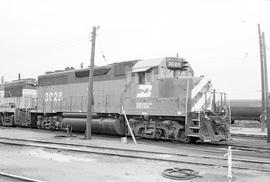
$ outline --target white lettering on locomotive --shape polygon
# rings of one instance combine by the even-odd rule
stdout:
[[[136,108],[139,109],[149,109],[152,104],[153,103],[147,102],[140,102],[136,103]]]
[[[46,92],[45,95],[45,99],[44,97],[45,102],[53,102],[51,101],[55,102],[58,102],[63,100],[63,94],[60,90],[59,92]]]
[[[150,97],[151,96],[152,86],[153,85],[139,85],[139,90],[137,94],[137,97]]]

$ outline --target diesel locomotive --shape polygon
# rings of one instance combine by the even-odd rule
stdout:
[[[212,87],[211,81],[203,76],[194,76],[194,72],[191,66],[185,59],[176,57],[165,57],[156,59],[135,60],[116,63],[104,66],[95,66],[93,79],[94,81],[92,121],[92,131],[96,133],[107,134],[122,135],[129,134],[126,128],[126,122],[123,113],[123,109],[127,117],[133,132],[135,136],[140,137],[173,140],[178,140],[183,142],[187,142],[199,140],[205,142],[210,142],[227,140],[229,136],[230,114],[230,110],[226,98],[226,94],[215,92]],[[50,129],[63,130],[67,128],[71,128],[76,131],[85,131],[86,123],[88,92],[89,74],[90,68],[84,68],[80,69],[69,69],[53,72],[49,72],[39,76],[37,81],[26,79],[0,85],[0,113],[1,117],[0,121],[2,125],[9,126],[14,125]]]

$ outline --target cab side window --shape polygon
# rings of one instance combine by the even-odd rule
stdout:
[[[145,72],[138,72],[138,83],[141,84],[145,84]]]
[[[151,77],[152,73],[153,72],[146,72],[145,77],[145,83],[148,84],[146,83],[151,83],[152,80],[151,79],[152,75]]]
[[[153,72],[152,69],[149,70],[141,72],[137,72],[136,75],[136,83],[139,84],[150,84],[152,81],[153,75],[152,77]]]

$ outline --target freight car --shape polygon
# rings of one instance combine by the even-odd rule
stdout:
[[[225,94],[213,91],[211,83],[206,77],[198,77],[194,76],[193,70],[187,61],[181,58],[169,57],[155,59],[127,61],[94,68],[93,118],[92,131],[96,133],[126,135],[126,124],[123,115],[123,109],[124,109],[135,136],[141,137],[174,140],[179,140],[185,142],[199,140],[208,142],[226,140],[229,134],[228,130],[228,126],[230,122],[230,115],[226,100]],[[35,102],[36,108],[31,110],[28,120],[28,125],[49,129],[64,129],[69,126],[74,130],[81,131],[85,131],[87,106],[87,99],[89,75],[89,68],[83,69],[74,69],[49,73],[38,77],[37,98]],[[221,98],[218,102],[216,98]]]
[[[234,122],[234,120],[251,120],[260,121],[261,117],[262,110],[261,105],[261,101],[258,99],[235,99],[233,100],[229,100],[230,105],[231,109],[231,114],[232,122]]]

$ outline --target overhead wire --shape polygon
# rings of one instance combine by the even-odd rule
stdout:
[[[252,91],[245,91],[239,92],[235,92],[233,93],[239,95],[242,94],[246,94],[259,93],[262,91],[260,90],[255,90],[257,91],[254,90]]]
[[[230,61],[241,60],[241,61],[249,59],[259,59],[259,55],[249,55],[249,54],[247,51],[246,54],[241,55],[243,56],[237,56],[225,57],[227,56],[221,57],[208,57],[200,56],[198,59],[196,56],[196,60],[197,59],[208,61],[219,61],[217,62],[224,61]],[[192,58],[192,60],[195,60],[195,58]]]
[[[215,48],[215,50],[208,48],[210,49],[206,49],[203,51],[201,50],[202,53],[198,55],[197,53],[196,57],[200,57],[200,59],[206,59],[212,61],[232,60],[239,59],[243,60],[250,59],[257,59],[259,56],[259,47],[258,43],[257,45],[253,45],[255,44],[244,47],[239,47],[238,45],[237,49],[237,51],[235,47],[223,47],[219,49]],[[217,56],[204,57],[206,56],[204,55],[210,55],[205,53],[206,52],[211,52],[211,54],[215,53]],[[225,55],[221,57],[220,55]]]
[[[75,39],[62,41],[60,41],[54,44],[56,47],[62,47],[77,46],[82,46],[81,41],[82,43],[83,38],[79,38]]]
[[[104,61],[106,65],[108,65],[105,54],[104,53],[101,43],[100,38],[99,40],[99,36],[97,36],[96,39],[98,43],[99,47],[101,50],[101,54]]]

